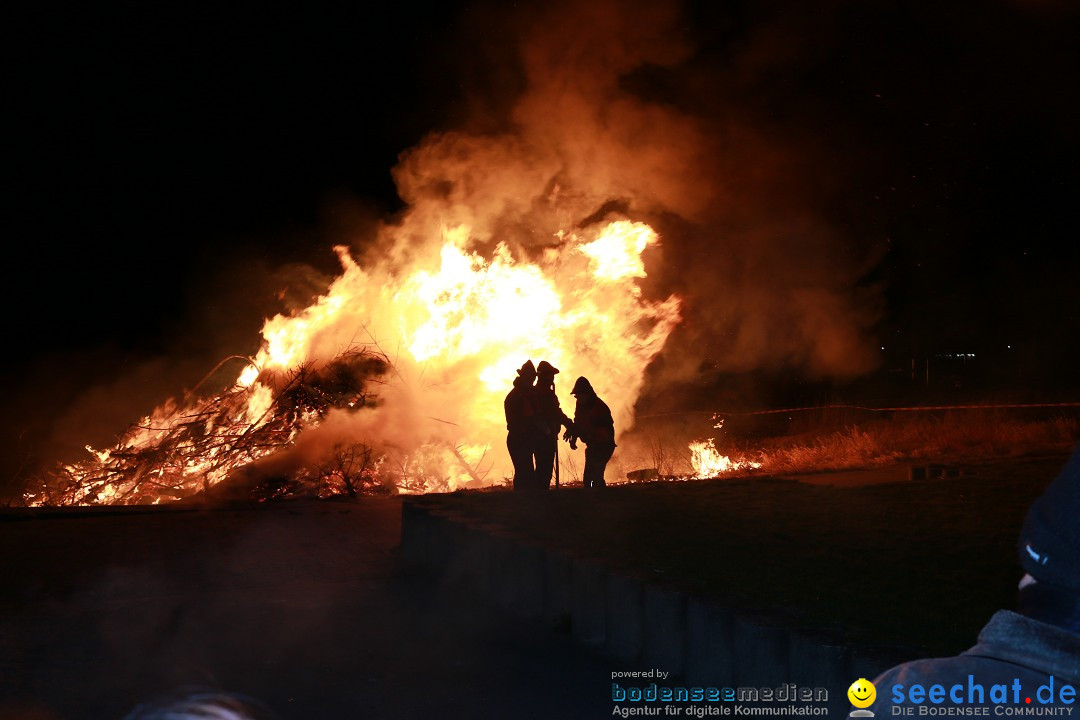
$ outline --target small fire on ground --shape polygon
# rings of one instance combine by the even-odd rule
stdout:
[[[716,449],[714,440],[710,439],[690,443],[691,461],[695,479],[708,479],[734,472],[761,468],[763,463],[747,460],[733,461],[730,457],[720,454]]]

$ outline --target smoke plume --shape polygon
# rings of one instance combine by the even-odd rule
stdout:
[[[469,224],[477,240],[512,241],[525,254],[554,243],[556,233],[616,214],[657,223],[665,242],[648,264],[650,287],[658,294],[677,291],[685,300],[687,319],[664,350],[665,382],[696,374],[705,365],[729,372],[792,366],[814,376],[853,376],[874,365],[866,332],[876,318],[876,291],[853,289],[879,256],[870,243],[840,233],[819,208],[826,205],[836,170],[823,172],[811,138],[786,136],[784,126],[759,118],[744,99],[803,48],[792,49],[796,34],[782,24],[767,25],[725,63],[701,56],[677,4],[596,2],[556,3],[488,21],[484,36],[508,37],[515,45],[520,90],[510,102],[477,103],[479,111],[503,116],[470,119],[466,127],[502,126],[502,132],[458,130],[433,134],[403,156],[393,175],[410,209],[393,239],[423,237],[436,223]]]
[[[754,91],[792,58],[780,24],[719,55],[700,48],[690,20],[675,3],[563,0],[507,10],[489,8],[467,19],[463,46],[481,47],[506,65],[477,69],[477,92],[457,127],[433,132],[402,155],[392,174],[406,209],[342,252],[345,272],[315,304],[266,321],[262,367],[329,360],[356,342],[377,346],[395,368],[376,408],[353,413],[333,412],[285,453],[259,461],[255,475],[288,474],[354,439],[386,451],[430,444],[455,448],[477,467],[505,476],[501,395],[509,388],[514,368],[527,358],[561,363],[569,376],[586,375],[612,406],[620,433],[632,428],[635,403],[645,389],[645,371],[658,356],[651,393],[707,370],[736,371],[790,367],[812,376],[850,377],[873,367],[866,334],[875,318],[876,291],[857,289],[877,258],[871,246],[839,231],[821,208],[827,207],[837,171],[822,172],[821,156],[807,136],[793,136],[753,101]],[[470,354],[468,331],[451,324],[422,327],[462,351],[458,356],[418,353],[404,325],[417,294],[418,268],[447,267],[447,239],[457,246],[463,272],[506,273],[534,264],[565,285],[564,319],[554,324],[525,310],[506,327],[537,326],[533,342],[512,336],[492,347],[499,361]],[[607,285],[583,280],[589,263],[578,249],[618,220],[646,222],[660,232],[661,242],[644,242],[644,271]],[[443,291],[436,299],[483,305],[484,276]],[[607,317],[625,323],[619,343],[609,342]],[[498,329],[500,307],[479,313]],[[478,375],[489,387],[481,398],[475,390]],[[553,350],[553,337],[573,333]],[[424,472],[446,473],[445,465]]]
[[[734,371],[794,367],[811,376],[853,376],[873,366],[866,331],[875,318],[875,291],[853,289],[877,258],[872,250],[837,231],[818,208],[825,202],[831,181],[815,169],[816,155],[769,125],[757,126],[752,112],[706,96],[726,87],[736,96],[788,59],[768,52],[785,29],[773,27],[728,64],[702,63],[677,5],[599,1],[550,3],[473,18],[472,32],[508,45],[490,53],[511,63],[499,69],[500,91],[476,98],[460,128],[434,132],[402,155],[393,175],[407,209],[366,245],[360,266],[386,268],[387,276],[438,256],[446,228],[467,227],[469,249],[490,257],[500,242],[520,261],[541,261],[564,249],[571,235],[619,218],[648,221],[661,230],[661,247],[646,251],[646,302],[660,302],[671,293],[682,298],[686,320],[660,350],[666,330],[645,360],[662,351],[662,371],[653,373],[654,393],[669,383],[698,375],[704,368]],[[421,395],[395,401],[393,408],[424,406],[428,414],[470,426],[475,438],[479,415],[484,416],[480,437],[499,437],[499,407],[472,414],[456,409],[470,404],[468,385],[429,376]],[[618,428],[633,426],[633,405],[642,390],[643,377],[625,377],[590,348],[565,361],[603,386],[631,389],[614,403]],[[309,433],[292,457],[305,457],[323,444],[334,445],[351,433],[372,434],[370,420],[339,418]],[[323,354],[345,342],[339,329],[318,338]],[[478,361],[471,360],[442,371],[467,378]],[[453,442],[441,425],[426,441]],[[393,330],[364,327],[369,336],[393,337]]]

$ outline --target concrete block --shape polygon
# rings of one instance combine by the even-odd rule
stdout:
[[[428,512],[430,534],[427,539],[429,546],[425,552],[425,564],[429,565],[439,573],[442,581],[460,583],[465,581],[466,571],[464,554],[466,529],[465,519],[456,513],[442,509],[436,508]]]
[[[498,607],[509,612],[513,611],[517,600],[517,590],[515,582],[516,571],[515,566],[515,555],[517,544],[513,538],[502,532],[494,530],[488,533],[489,543],[489,596]]]
[[[520,541],[513,545],[513,573],[511,579],[514,599],[511,611],[517,616],[526,619],[538,619],[544,615],[545,578],[545,553],[542,548]]]
[[[828,692],[830,717],[841,717],[847,714],[850,708],[845,689],[859,677],[851,672],[851,651],[849,647],[827,636],[808,630],[791,632],[789,639],[789,660],[791,681],[804,688],[823,688]]]
[[[740,686],[765,687],[777,687],[788,681],[790,675],[789,660],[789,632],[779,623],[769,618],[750,615],[737,615],[734,624],[734,640],[736,660],[736,683]]]
[[[645,632],[644,659],[651,666],[669,673],[671,677],[682,677],[685,671],[686,643],[686,597],[683,593],[654,585],[647,585],[644,590]]]
[[[402,503],[402,549],[405,559],[427,565],[445,566],[453,553],[460,547],[457,543],[462,519],[455,513],[435,506],[418,503]]]
[[[643,604],[643,582],[638,579],[610,573],[607,578],[606,603],[605,651],[608,655],[628,665],[636,663],[641,659],[644,643],[645,614]]]
[[[811,631],[794,631],[789,636],[789,662],[792,681],[804,686],[813,686],[832,687],[843,682],[851,673],[851,651],[848,646]],[[846,682],[849,686],[856,677]]]
[[[548,552],[544,555],[544,584],[543,617],[546,623],[554,627],[561,628],[570,626],[573,605],[573,562],[569,557]]]
[[[403,560],[410,562],[422,562],[427,560],[433,544],[432,539],[433,531],[431,527],[432,521],[427,508],[413,501],[407,499],[402,501],[402,523],[400,553]]]
[[[606,589],[608,572],[600,564],[576,558],[573,562],[573,588],[571,616],[573,638],[584,646],[596,649],[603,647],[606,635]]]
[[[496,529],[493,525],[471,524],[466,526],[463,541],[463,555],[464,579],[468,586],[478,595],[486,598],[490,597],[493,545],[493,541],[490,533]]]
[[[729,609],[718,606],[701,599],[690,597],[687,602],[686,617],[686,640],[687,644],[685,676],[692,685],[707,687],[723,687],[734,686],[735,680],[736,660],[734,642],[734,613]]]

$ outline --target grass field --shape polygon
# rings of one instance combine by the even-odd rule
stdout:
[[[868,467],[897,462],[932,462],[944,458],[953,463],[1067,452],[1080,434],[1080,423],[1075,418],[1023,419],[1000,412],[983,411],[963,413],[946,413],[936,416],[902,417],[848,426],[831,432],[784,438],[766,444],[762,452],[764,470],[773,473],[785,473]]]
[[[793,626],[821,629],[849,642],[914,647],[927,654],[951,654],[970,646],[990,613],[1013,604],[1020,571],[1016,549],[1018,531],[1028,506],[1063,466],[1066,455],[1010,459],[966,466],[964,477],[846,488],[830,487],[762,477],[702,481],[646,483],[610,487],[601,493],[587,493],[579,488],[560,489],[538,498],[523,498],[506,491],[463,492],[432,499],[463,514],[525,533],[552,549],[600,559],[610,566],[716,600],[730,607],[771,615]]]
[[[741,474],[775,475],[877,467],[903,462],[930,463],[952,463],[979,462],[991,458],[1010,458],[1068,453],[1080,436],[1080,420],[1075,409],[1062,409],[1057,412],[982,409],[884,414],[839,407],[804,413],[792,412],[792,417],[737,418],[717,428],[709,414],[690,414],[643,421],[621,441],[621,445],[609,470],[609,481],[639,468],[656,468],[660,475],[692,475],[688,443],[707,438],[713,438],[719,452],[735,461],[751,461],[761,467]]]

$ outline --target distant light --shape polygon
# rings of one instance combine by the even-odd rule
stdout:
[[[883,346],[882,345],[880,349],[882,350],[885,350],[885,347]]]
[[[1011,345],[1007,345],[1007,349],[1011,349]]]

